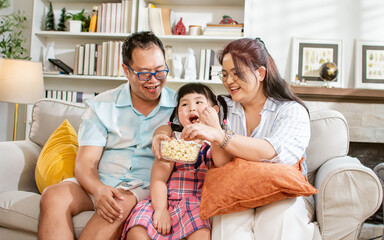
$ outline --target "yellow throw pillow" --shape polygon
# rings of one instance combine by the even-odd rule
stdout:
[[[78,149],[78,140],[77,133],[71,125],[68,120],[65,120],[53,133],[48,140],[42,150],[38,159],[35,171],[35,180],[40,193],[47,187],[60,182],[63,180],[74,176],[74,171],[75,161]]]

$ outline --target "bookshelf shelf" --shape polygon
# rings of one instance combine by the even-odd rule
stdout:
[[[75,50],[80,45],[85,45],[92,44],[101,45],[106,42],[114,41],[112,42],[122,41],[131,34],[129,29],[126,33],[84,32],[75,33],[67,31],[63,32],[55,31],[44,31],[44,25],[49,4],[49,2],[52,2],[56,22],[60,15],[62,7],[66,7],[67,12],[77,12],[84,8],[87,15],[91,13],[93,6],[100,6],[105,3],[122,3],[122,0],[34,0],[31,37],[31,57],[33,61],[43,61],[45,55],[49,46],[53,46],[55,58],[60,59],[75,70]],[[141,23],[139,13],[148,3],[152,3],[159,8],[171,8],[174,12],[176,22],[181,16],[187,30],[190,25],[200,25],[204,28],[207,23],[217,23],[221,20],[223,15],[229,15],[239,22],[244,22],[245,20],[247,6],[250,4],[250,0],[138,0],[131,0],[136,2],[137,10],[137,26]],[[215,50],[215,54],[229,42],[241,38],[238,36],[210,36],[200,35],[196,36],[186,35],[158,35],[166,47],[172,47],[173,56],[182,56],[184,65],[185,58],[190,47],[193,51],[196,58],[197,78],[196,82],[204,83],[210,85],[216,91],[226,91],[221,86],[221,81],[205,80],[200,80],[200,71],[201,51],[205,49],[210,50]],[[109,76],[87,75],[61,75],[44,74],[45,85],[47,89],[66,90],[89,92],[99,92],[113,88],[128,80],[124,77],[110,77],[111,74],[104,74]],[[176,91],[183,84],[190,82],[184,79],[174,79],[168,77],[168,85]],[[54,71],[54,69],[45,69],[48,71]],[[213,64],[218,65],[217,60]],[[248,36],[245,32],[243,36]]]
[[[47,38],[61,38],[84,39],[98,39],[119,40],[123,40],[130,34],[103,33],[91,33],[87,32],[73,33],[69,32],[49,31],[40,31],[35,33],[36,36]],[[180,35],[160,35],[158,36],[161,40],[170,41],[193,41],[200,42],[226,42],[238,39],[240,37],[234,36],[202,36]]]
[[[189,5],[208,6],[214,5],[231,6],[244,6],[244,1],[240,0],[219,0],[221,1],[215,0],[166,0],[145,0],[146,4],[151,3],[155,5],[155,6],[160,4],[161,5],[183,5],[187,6]]]
[[[59,79],[63,80],[67,79],[92,80],[113,81],[123,81],[123,82],[127,81],[127,79],[124,75],[124,77],[116,77],[100,76],[80,75],[70,75],[60,74],[56,75],[50,74],[44,74],[44,78],[47,79]],[[191,81],[183,79],[174,79],[170,77],[168,77],[167,82],[172,83],[189,83],[193,81]],[[222,84],[222,82],[221,81],[209,80],[196,80],[192,82],[197,82],[207,84]]]

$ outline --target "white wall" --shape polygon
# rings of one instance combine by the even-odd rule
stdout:
[[[317,39],[339,39],[343,40],[344,46],[344,74],[346,82],[345,87],[353,88],[354,78],[354,43],[355,39],[380,41],[384,41],[384,1],[380,0],[312,0],[308,1],[302,0],[248,0],[251,4],[249,18],[245,23],[251,25],[250,30],[252,37],[261,37],[275,61],[282,75],[288,80],[290,72],[292,38],[295,37]]]
[[[248,18],[244,23],[249,25],[250,36],[262,38],[283,76],[288,79],[290,72],[290,65],[292,37],[330,39],[342,39],[344,43],[344,74],[346,81],[345,87],[353,87],[354,77],[354,43],[355,39],[380,41],[384,41],[384,1],[378,0],[312,0],[308,1],[304,0],[245,0],[249,2],[251,7],[246,9],[246,15]],[[12,124],[4,123],[4,114],[13,114],[13,105],[9,105],[0,102],[0,141],[11,138],[13,132],[7,133],[7,129],[12,129]],[[29,20],[31,18],[32,1],[18,0],[11,0],[12,4],[12,10],[20,9],[25,11]],[[26,36],[30,36],[30,28],[25,32]],[[13,119],[13,115],[11,115],[8,119]],[[0,14],[8,14],[1,11]]]
[[[0,102],[0,141],[5,141],[12,140],[13,136],[13,130],[14,108],[14,104],[10,104],[2,102]],[[11,6],[5,9],[0,9],[0,15],[5,15],[13,13],[19,9],[24,12],[28,20],[28,28],[23,31],[23,35],[27,38],[27,42],[25,46],[29,51],[30,47],[31,23],[32,17],[33,1],[29,0],[25,1],[26,0],[10,0]],[[20,105],[19,108],[18,128],[17,139],[24,139],[25,132],[25,127],[23,123],[24,121],[24,105]]]

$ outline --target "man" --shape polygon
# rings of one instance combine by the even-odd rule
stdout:
[[[159,126],[166,124],[173,109],[176,105],[175,92],[165,87],[166,79],[169,69],[165,62],[165,53],[163,45],[159,39],[152,32],[142,32],[132,34],[125,40],[122,48],[124,72],[129,82],[114,89],[100,94],[88,102],[79,131],[79,146],[75,168],[75,178],[67,179],[60,183],[47,188],[42,194],[38,234],[38,239],[74,239],[72,216],[77,215],[81,212],[96,209],[96,212],[82,231],[79,239],[118,239],[120,235],[125,220],[137,202],[145,198],[149,192],[150,173],[154,157],[151,148],[153,131]],[[122,182],[129,183],[122,189],[116,186]]]

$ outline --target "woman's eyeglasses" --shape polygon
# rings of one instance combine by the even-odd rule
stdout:
[[[229,73],[226,72],[222,73],[224,72],[220,72],[217,74],[220,80],[224,82],[227,82],[229,75],[231,76],[232,80],[232,81],[236,82],[238,79],[238,77],[236,73],[229,72]]]
[[[134,70],[128,65],[126,65],[129,69],[137,75],[139,80],[142,81],[147,81],[151,79],[153,75],[156,79],[160,80],[166,78],[168,74],[169,70],[168,66],[166,64],[167,68],[166,70],[162,70],[158,71],[151,73],[153,72],[137,72]]]

